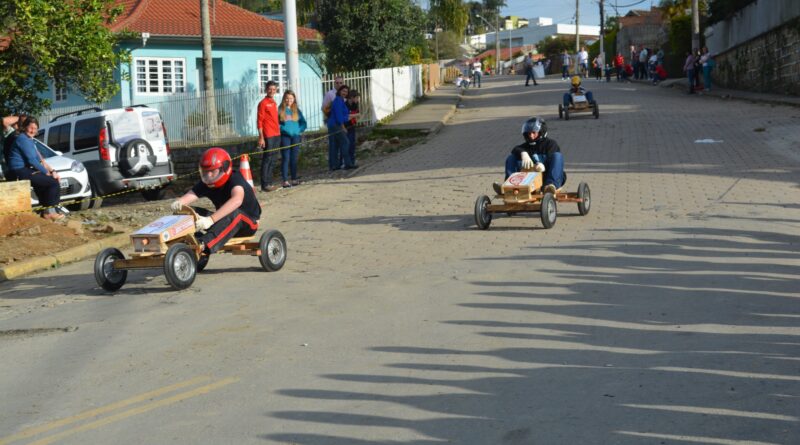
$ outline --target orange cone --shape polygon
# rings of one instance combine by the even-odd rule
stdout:
[[[245,154],[241,156],[239,170],[246,181],[250,184],[255,192],[255,187],[251,170],[249,163],[249,155]]]

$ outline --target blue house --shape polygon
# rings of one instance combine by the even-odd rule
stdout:
[[[159,107],[168,123],[170,138],[174,140],[191,139],[187,133],[187,116],[198,111],[198,96],[204,88],[200,11],[199,0],[119,0],[125,11],[112,26],[112,32],[131,31],[138,37],[124,42],[120,45],[131,52],[131,62],[119,67],[120,92],[103,107],[120,107],[137,104],[144,104]],[[287,86],[283,23],[243,9],[220,0],[210,2],[214,89],[225,94],[217,99],[217,109],[225,123],[235,122],[237,134],[255,134],[255,105],[263,96],[264,86],[269,79],[279,83],[279,97]],[[311,57],[301,57],[300,68],[301,85],[298,102],[304,110],[318,110],[321,95],[320,70]],[[65,89],[53,89],[53,109],[89,105],[82,97]],[[298,27],[298,39],[302,48],[318,48],[322,41],[315,30]],[[243,101],[242,94],[249,97]]]

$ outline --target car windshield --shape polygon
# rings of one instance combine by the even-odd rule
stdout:
[[[59,155],[50,148],[38,140],[34,138],[34,142],[38,152],[42,155],[43,158],[49,158],[54,157]]]

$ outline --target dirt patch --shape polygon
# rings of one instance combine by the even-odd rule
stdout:
[[[102,227],[85,224],[81,218],[72,218],[66,223],[55,223],[32,214],[20,214],[6,217],[0,227],[0,264],[4,265],[38,256],[55,253],[95,240],[108,236],[117,229],[109,231],[107,227]]]

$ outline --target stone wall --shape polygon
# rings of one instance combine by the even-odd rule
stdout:
[[[719,54],[715,57],[716,69],[712,72],[713,80],[720,85],[729,88],[771,93],[800,95],[800,16],[771,31]]]

